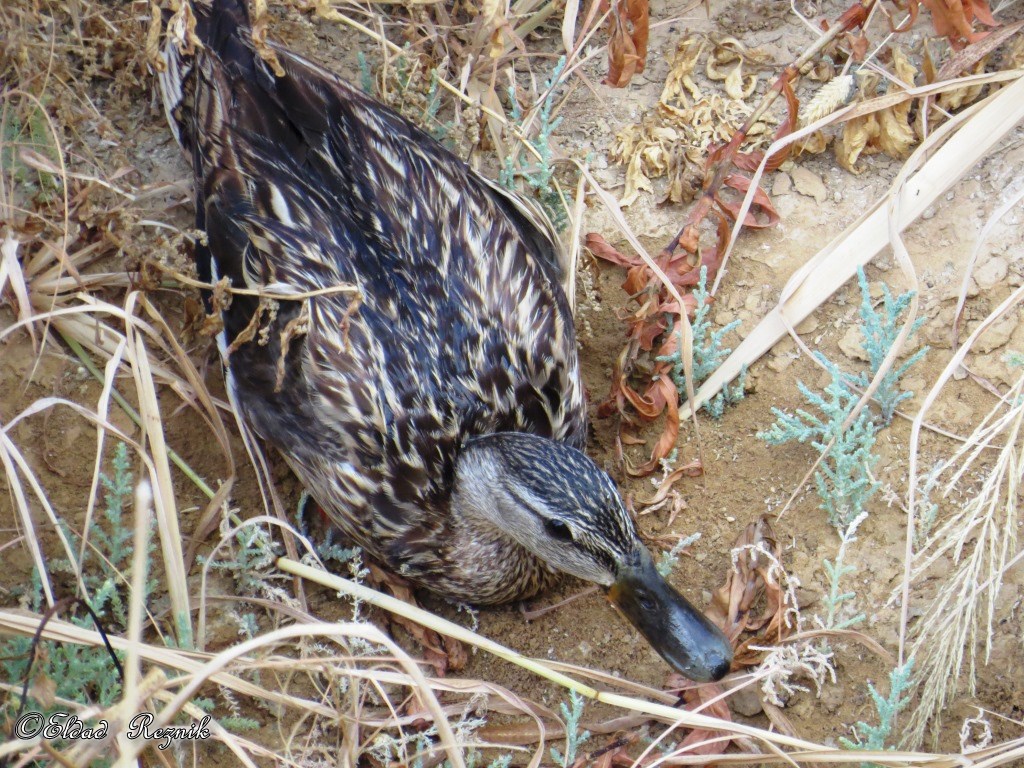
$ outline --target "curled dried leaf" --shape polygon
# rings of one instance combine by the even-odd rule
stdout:
[[[954,111],[976,100],[981,95],[984,85],[972,85],[964,88],[960,88],[942,93],[938,98],[938,103],[941,108],[948,111]],[[988,57],[983,57],[974,67],[971,74],[979,74],[984,72]]]
[[[892,109],[885,109],[880,112],[878,118],[879,131],[878,136],[878,145],[883,152],[891,157],[899,159],[908,156],[911,148],[916,142],[917,138],[907,118],[898,114]]]
[[[866,35],[856,35],[851,32],[845,35],[845,41],[850,51],[850,56],[854,61],[861,62],[865,60],[869,44],[869,41]]]
[[[799,141],[795,146],[797,154],[805,153],[814,154],[820,154],[826,150],[831,140],[830,136],[819,130]]]
[[[644,72],[648,48],[649,30],[649,0],[626,0],[626,14],[632,28],[631,36],[638,59],[637,66],[637,72]]]
[[[692,478],[701,477],[704,473],[703,466],[698,458],[688,463],[675,468],[660,482],[657,493],[651,498],[646,500],[637,500],[637,504],[647,507],[659,504],[667,498],[675,483],[680,479],[685,477]],[[681,498],[681,503],[685,506],[685,502]]]
[[[649,0],[613,0],[612,12],[609,14],[610,38],[608,46],[609,58],[609,72],[603,82],[614,87],[625,87],[636,73],[645,70],[649,31]]]
[[[675,447],[679,432],[679,393],[671,379],[665,375],[660,375],[649,390],[649,396],[648,401],[654,406],[660,405],[659,414],[662,409],[665,413],[663,430],[654,447],[649,461],[635,468],[627,466],[628,473],[635,476],[644,476],[654,471],[660,464],[661,460],[669,456]]]
[[[841,166],[852,173],[859,174],[862,169],[858,168],[856,164],[862,153],[872,154],[869,146],[877,137],[880,130],[876,114],[870,114],[848,120],[844,125],[844,129],[835,146],[836,157]]]
[[[634,257],[630,257],[623,254],[615,248],[599,233],[588,233],[585,238],[585,247],[596,257],[618,265],[628,267],[636,265],[638,260]]]
[[[716,50],[706,59],[705,66],[705,73],[708,78],[714,81],[725,81],[730,72],[723,66],[732,62],[731,61],[721,62],[718,57],[718,51]]]
[[[639,197],[640,191],[654,192],[652,181],[644,174],[643,168],[644,152],[636,151],[627,167],[626,174],[625,189],[619,204],[623,207],[628,207]]]
[[[744,219],[744,226],[755,228],[768,228],[776,226],[780,220],[780,216],[772,204],[769,197],[765,191],[759,187],[755,191],[750,207]],[[734,189],[745,195],[751,184],[751,179],[739,174],[732,174],[723,181],[723,186]],[[739,213],[740,203],[725,200],[718,196],[715,201],[734,221]]]
[[[635,45],[627,29],[623,13],[612,13],[609,18],[611,29],[610,39],[608,45],[609,71],[603,82],[614,87],[625,87],[636,73],[639,61]]]
[[[890,156],[898,159],[906,157],[917,139],[910,122],[911,101],[904,101],[879,112],[878,117],[879,130],[878,145],[881,150]],[[900,47],[894,46],[892,50],[893,56],[893,67],[898,83],[890,82],[886,92],[893,93],[914,85],[917,70],[910,62]]]
[[[954,50],[959,50],[972,43],[979,41],[986,36],[987,32],[977,32],[974,28],[975,19],[990,27],[997,26],[987,0],[920,0],[929,10],[936,33],[946,38]]]
[[[825,59],[820,59],[815,61],[807,63],[801,70],[801,75],[810,80],[826,83],[832,80],[835,75],[835,67],[832,61]]]
[[[730,71],[725,80],[725,90],[727,95],[731,98],[742,101],[750,97],[756,89],[758,79],[756,75],[750,75],[744,77],[742,71],[742,60]]]
[[[767,517],[763,516],[744,529],[733,545],[734,565],[723,586],[714,593],[712,603],[707,612],[708,617],[720,627],[735,647],[733,669],[758,664],[762,654],[750,646],[776,644],[784,639],[792,631],[787,618],[788,608],[779,578],[778,565],[781,561],[781,551],[775,534]],[[762,613],[754,613],[755,606],[766,605]],[[757,633],[741,641],[741,634]]]
[[[669,71],[659,101],[664,104],[670,104],[677,103],[685,107],[689,106],[686,94],[693,94],[696,87],[690,77],[700,56],[706,47],[706,39],[695,37],[687,37],[677,45],[669,66]],[[699,95],[694,98],[700,99]]]

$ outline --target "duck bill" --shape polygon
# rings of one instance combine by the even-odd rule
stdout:
[[[728,673],[732,660],[731,645],[720,629],[709,620],[668,583],[657,571],[650,555],[644,548],[634,563],[623,565],[616,580],[609,589],[608,597],[625,615],[669,665],[684,676],[698,682],[717,681]]]

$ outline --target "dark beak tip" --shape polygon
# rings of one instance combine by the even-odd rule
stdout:
[[[733,649],[723,634],[709,634],[703,638],[703,642],[696,646],[690,648],[690,653],[682,663],[676,662],[666,656],[666,661],[680,673],[696,682],[703,683],[717,682],[723,679],[731,670],[733,658]]]
[[[633,625],[645,636],[652,646],[676,671],[697,682],[717,682],[728,674],[732,666],[733,652],[731,644],[722,631],[657,574],[651,563],[645,562],[634,572],[619,580],[611,589],[609,595]]]
[[[711,660],[707,668],[710,682],[716,682],[721,680],[730,672],[732,663],[732,652],[730,648],[725,654],[716,659]]]

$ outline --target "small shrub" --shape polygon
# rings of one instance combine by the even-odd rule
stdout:
[[[878,458],[872,453],[879,429],[890,422],[900,402],[914,393],[899,391],[899,380],[928,350],[925,346],[883,377],[872,402],[863,408],[851,425],[844,430],[843,425],[860,399],[857,389],[867,388],[898,336],[902,317],[908,307],[913,294],[908,292],[894,298],[888,288],[884,287],[881,313],[873,308],[864,271],[860,268],[858,277],[862,298],[860,310],[863,348],[868,357],[871,373],[848,374],[817,352],[816,356],[831,376],[831,381],[822,394],[818,394],[799,381],[798,389],[817,414],[799,408],[793,415],[773,407],[777,422],[757,436],[774,446],[793,441],[812,444],[821,453],[830,443],[833,447],[815,475],[816,488],[831,525],[842,531],[847,530],[866,510],[866,504],[879,486],[870,473]],[[921,324],[918,320],[911,330],[915,333]]]
[[[878,458],[872,453],[878,429],[867,408],[863,409],[851,426],[844,430],[843,425],[860,397],[849,389],[841,371],[824,357],[820,357],[833,378],[822,395],[814,392],[800,381],[797,385],[807,402],[817,410],[820,416],[798,408],[793,415],[776,408],[771,409],[778,421],[757,436],[772,445],[781,445],[791,441],[810,444],[821,452],[834,440],[831,450],[815,475],[816,488],[830,523],[838,529],[847,529],[865,510],[866,504],[879,485],[871,476],[871,470]]]
[[[895,716],[908,705],[911,697],[903,695],[913,686],[912,673],[914,661],[911,657],[905,664],[894,669],[890,674],[890,691],[888,697],[882,697],[870,682],[868,688],[878,716],[878,725],[874,726],[859,721],[852,729],[855,741],[840,736],[840,741],[845,748],[855,750],[877,751],[893,749],[886,744],[893,730]],[[873,766],[877,764],[866,763],[861,766]]]
[[[856,541],[856,530],[866,517],[866,513],[862,513],[840,534],[841,543],[834,562],[823,560],[823,566],[828,578],[829,592],[821,600],[827,611],[824,620],[817,618],[817,622],[823,629],[834,630],[843,630],[860,623],[866,618],[862,611],[841,620],[840,614],[857,595],[851,591],[842,592],[840,584],[844,577],[856,572],[856,568],[845,563],[847,547]]]
[[[882,283],[883,299],[880,312],[873,307],[868,283],[862,266],[858,271],[858,281],[862,298],[860,310],[862,338],[862,348],[868,356],[871,375],[863,372],[856,375],[844,374],[849,386],[866,389],[898,337],[902,323],[902,317],[909,306],[914,292],[908,291],[894,298],[887,285]],[[913,396],[913,392],[901,392],[898,385],[903,375],[929,351],[925,345],[901,364],[893,367],[882,379],[874,395],[884,425],[890,424],[900,402]],[[911,326],[911,337],[918,331],[926,318],[920,317]]]
[[[563,702],[560,707],[565,723],[565,731],[566,749],[564,754],[555,747],[551,747],[550,753],[554,762],[563,768],[568,768],[574,764],[581,746],[591,737],[589,731],[580,731],[580,722],[584,709],[584,698],[574,690],[570,694],[570,704]]]
[[[545,95],[538,114],[538,126],[535,136],[526,140],[536,150],[539,160],[535,165],[516,167],[515,153],[509,153],[499,174],[498,183],[509,189],[515,189],[515,178],[520,175],[537,198],[546,213],[558,231],[564,230],[568,223],[568,215],[560,193],[554,183],[553,155],[550,140],[553,133],[561,123],[561,118],[553,118],[552,114],[556,101],[556,87],[565,68],[566,59],[563,55],[556,64],[549,79],[544,83]],[[511,122],[524,133],[524,114],[516,96],[514,88],[510,87],[508,91],[511,113]]]
[[[735,330],[741,323],[738,319],[714,331],[708,314],[711,304],[706,286],[707,268],[702,265],[697,289],[693,293],[697,306],[691,325],[693,338],[693,385],[694,391],[717,369],[732,350],[723,346],[722,341],[724,337]],[[745,365],[734,383],[726,385],[715,397],[704,403],[703,408],[715,419],[721,418],[726,406],[734,404],[743,399],[747,373]],[[671,379],[682,396],[686,396],[686,382],[681,349],[677,349],[673,354],[657,357],[656,361],[672,363]],[[671,326],[666,332],[672,332]]]
[[[680,554],[686,549],[698,541],[701,537],[701,532],[696,532],[688,536],[682,538],[668,551],[661,553],[656,568],[660,575],[667,578],[678,564]]]
[[[15,637],[0,643],[0,661],[7,681],[22,681],[30,673],[32,684],[28,690],[28,701],[12,698],[0,706],[0,721],[28,707],[40,712],[46,717],[67,707],[55,703],[62,700],[109,708],[121,695],[121,675],[106,648],[42,641],[34,650],[31,638]],[[93,544],[100,557],[90,557],[92,551],[88,548],[78,569],[90,594],[87,604],[104,623],[103,630],[108,632],[123,631],[127,625],[126,607],[128,586],[119,574],[131,570],[133,530],[123,520],[123,513],[132,496],[134,486],[126,444],[119,444],[114,451],[112,477],[101,473],[100,480],[104,493],[104,507],[90,533]],[[25,595],[32,610],[38,614],[44,611],[41,579],[35,571]],[[71,623],[82,628],[95,629],[94,620],[79,604],[61,616]],[[54,571],[74,573],[76,568],[66,561],[51,561]],[[146,579],[146,597],[156,587],[156,579]],[[76,537],[66,530],[66,536],[77,546]]]

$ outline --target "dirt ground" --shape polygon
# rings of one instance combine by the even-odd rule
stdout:
[[[823,387],[822,372],[787,339],[751,368],[747,397],[717,421],[700,416],[706,475],[677,483],[687,507],[668,530],[664,510],[639,519],[645,535],[702,533],[673,573],[672,581],[698,605],[705,606],[729,573],[731,545],[749,523],[780,508],[816,458],[813,448],[793,444],[773,449],[755,436],[773,422],[771,407],[790,409],[803,405],[795,382]],[[733,347],[775,303],[789,275],[885,192],[901,165],[880,155],[865,158],[860,176],[840,169],[830,151],[786,166],[769,184],[782,221],[778,228],[743,234],[712,312],[716,325],[741,320]],[[653,1],[650,66],[625,90],[599,85],[606,64],[600,55],[583,68],[593,88],[578,87],[563,110],[564,120],[555,137],[560,153],[591,158],[598,180],[620,192],[624,170],[606,159],[614,134],[657,101],[668,70],[667,58],[684,31],[729,33],[785,63],[805,49],[812,37],[782,4],[712,3],[710,20],[700,9],[679,20],[673,3]],[[956,294],[982,224],[1024,181],[1024,132],[1018,127],[995,153],[962,179],[905,236],[921,285],[921,312],[927,319],[918,337],[932,348],[904,382],[916,395],[901,408],[912,415],[950,356],[949,330]],[[479,612],[479,631],[525,654],[606,669],[613,674],[659,688],[669,672],[657,654],[595,593],[527,622],[516,605]],[[899,610],[889,599],[902,578],[906,515],[895,497],[905,497],[909,421],[898,417],[879,437],[876,476],[894,494],[878,493],[846,561],[857,568],[848,585],[867,620],[860,628],[890,652],[896,651]],[[139,186],[171,181],[176,187],[147,202],[151,217],[184,228],[190,225],[188,169],[151,98],[106,99],[103,83],[95,82],[89,95],[107,109],[109,141],[90,142],[104,167],[131,167],[128,180]],[[993,654],[979,669],[976,695],[961,695],[947,713],[940,748],[959,751],[958,726],[981,707],[1019,722],[992,720],[997,739],[1019,736],[1024,715],[1024,648],[1021,643],[1024,566],[1007,575]],[[93,468],[94,429],[66,408],[21,422],[10,434],[37,470],[55,507],[71,521],[80,520]],[[849,734],[852,722],[876,720],[866,682],[886,688],[891,665],[860,644],[837,642],[835,683],[791,697],[785,712],[799,735],[829,743]],[[38,357],[26,335],[15,335],[0,353],[0,423],[43,396],[94,404],[100,388],[63,346],[52,340]],[[625,332],[616,312],[627,303],[619,267],[584,261],[578,322],[584,377],[593,404],[604,398]],[[801,606],[810,620],[827,588],[822,562],[835,557],[839,541],[809,485],[784,517],[773,520],[787,568],[800,580]],[[980,256],[961,337],[1024,280],[1020,233],[1024,215],[1019,206],[995,227]],[[848,334],[861,301],[856,285],[849,283],[799,328],[804,341],[843,366],[857,366]],[[353,32],[288,11],[272,34],[355,77]],[[171,393],[161,394],[169,444],[211,482],[225,470],[203,421]],[[963,436],[992,408],[996,398],[970,378],[951,382],[929,421]],[[967,358],[970,370],[1004,390],[1013,379],[1002,355],[1011,350],[1024,352],[1024,330],[1018,311]],[[657,181],[655,195],[644,195],[627,210],[627,218],[651,251],[656,251],[679,229],[686,207],[657,204],[664,191]],[[484,654],[474,654],[464,674],[498,683],[553,707],[559,694],[522,671]],[[17,530],[6,481],[0,478],[0,545],[6,565],[0,578],[0,603],[28,577],[32,562],[22,546],[3,548]],[[594,419],[589,452],[614,475],[628,497],[647,498],[656,490],[650,479],[628,479],[615,459],[615,419]],[[241,470],[233,501],[245,516],[261,512],[260,498],[240,440],[232,447]],[[215,395],[224,391],[210,341],[192,338],[188,347]],[[890,254],[884,252],[867,270],[869,279],[901,292],[906,285]],[[171,328],[184,327],[184,291],[163,289],[154,295]],[[610,217],[594,202],[587,207],[583,229],[619,242]],[[182,531],[188,536],[205,501],[182,479]],[[313,589],[310,608],[329,620],[348,615],[332,594]],[[770,723],[749,694],[732,717],[765,727]],[[300,490],[279,460],[274,470],[286,503],[295,506]],[[928,434],[922,442],[924,466],[951,450],[943,438]],[[698,456],[692,427],[684,425],[679,443],[680,462]],[[435,597],[423,596],[425,606],[464,624],[467,616]],[[553,603],[580,590],[580,583],[567,583],[531,606]],[[135,243],[137,253],[168,248],[155,229],[153,244]],[[634,463],[646,459],[645,446],[625,449]],[[111,419],[130,433],[136,429],[114,408]],[[819,13],[833,19],[841,6],[824,2]],[[0,326],[14,321],[10,308],[1,308]],[[399,630],[396,637],[415,652],[415,644]],[[356,41],[372,60],[375,45]]]

